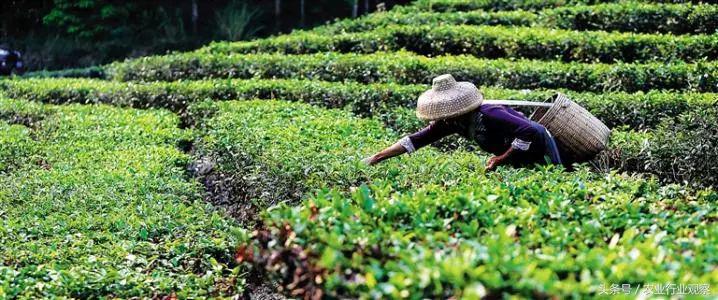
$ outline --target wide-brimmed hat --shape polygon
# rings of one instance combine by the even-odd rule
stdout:
[[[445,119],[461,115],[473,110],[482,104],[483,100],[483,96],[476,86],[469,82],[457,82],[451,74],[444,74],[433,79],[432,88],[424,92],[418,99],[416,115],[421,119],[430,121],[431,120]]]

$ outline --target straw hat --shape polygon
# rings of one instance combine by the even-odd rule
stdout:
[[[432,88],[424,92],[418,99],[416,115],[421,119],[430,121],[449,118],[461,115],[475,109],[483,103],[483,96],[475,85],[469,82],[457,82],[451,74],[444,74],[433,79]]]

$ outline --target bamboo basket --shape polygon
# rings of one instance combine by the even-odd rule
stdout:
[[[547,103],[523,101],[497,100],[486,100],[485,103],[525,106],[534,106],[539,107],[531,114],[530,119],[537,122],[547,128],[554,137],[563,155],[573,162],[584,162],[589,161],[606,148],[610,135],[610,129],[603,123],[584,108],[577,104],[561,93],[557,93],[556,95],[548,99]]]

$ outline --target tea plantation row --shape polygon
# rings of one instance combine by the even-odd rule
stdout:
[[[486,10],[490,11],[511,10],[538,10],[555,7],[568,7],[576,5],[589,5],[607,3],[626,2],[623,0],[417,0],[412,5],[404,8],[409,11],[447,11],[451,12],[475,10]],[[632,2],[653,3],[701,3],[707,1],[697,0],[639,0]]]
[[[0,298],[6,299],[130,297],[204,297],[237,294],[243,287],[243,275],[233,259],[234,250],[244,234],[242,229],[211,209],[201,198],[202,192],[198,184],[186,176],[185,167],[191,158],[178,150],[177,143],[191,138],[190,133],[177,128],[178,118],[168,111],[124,109],[101,105],[74,105],[56,106],[2,98],[0,102],[0,115],[9,122],[31,119],[31,126],[0,124],[0,275]]]
[[[448,154],[429,149],[370,168],[357,161],[398,138],[375,120],[358,119],[342,111],[321,109],[304,104],[272,101],[206,102],[190,108],[209,117],[201,122],[197,153],[218,159],[218,171],[232,174],[260,204],[284,203],[264,214],[265,229],[254,233],[252,242],[241,247],[237,258],[276,274],[291,291],[312,294],[326,293],[340,297],[440,297],[457,296],[471,298],[509,293],[527,297],[596,295],[602,283],[699,282],[716,285],[717,272],[704,266],[713,259],[718,231],[713,224],[718,212],[712,203],[718,199],[714,192],[694,192],[678,186],[659,187],[655,182],[612,174],[600,175],[583,169],[567,174],[551,167],[532,170],[502,169],[490,175],[483,172],[484,157],[461,151]]]
[[[400,7],[388,12],[369,15],[358,19],[346,19],[313,29],[312,32],[331,34],[368,31],[391,25],[425,25],[442,26],[451,24],[456,25],[498,25],[531,26],[576,30],[597,30],[630,32],[687,34],[696,33],[712,34],[718,30],[718,5],[700,4],[658,4],[635,2],[621,2],[590,5],[580,5],[549,8],[535,12],[519,10],[489,12],[481,10],[462,12],[426,12],[410,10]]]
[[[109,78],[121,81],[167,81],[218,78],[298,78],[329,81],[356,81],[361,83],[390,82],[402,84],[425,84],[440,74],[450,73],[460,80],[470,81],[480,86],[499,86],[518,89],[555,88],[583,91],[603,92],[608,91],[648,91],[656,89],[666,89],[705,92],[718,92],[718,64],[714,62],[703,62],[692,64],[680,62],[636,64],[594,64],[502,59],[490,60],[466,56],[442,56],[430,58],[404,52],[364,54],[340,54],[328,52],[308,55],[254,54],[211,55],[192,53],[145,57],[111,65],[107,69]]]
[[[186,125],[191,125],[195,117],[186,111],[187,105],[202,99],[228,100],[233,99],[277,99],[306,102],[330,108],[345,108],[360,116],[375,117],[382,120],[386,125],[403,133],[409,133],[425,125],[416,118],[411,110],[415,104],[415,98],[427,87],[420,85],[372,84],[338,83],[298,80],[222,80],[157,83],[127,83],[92,80],[55,79],[5,81],[0,83],[8,96],[38,101],[51,101],[55,103],[110,103],[116,105],[146,108],[157,107],[168,108],[181,114],[184,118]],[[718,155],[713,144],[718,136],[712,131],[715,121],[710,115],[715,112],[716,94],[690,94],[659,92],[629,94],[620,92],[603,94],[577,93],[568,91],[568,95],[586,107],[612,127],[626,126],[636,130],[658,128],[648,134],[627,132],[614,138],[613,153],[607,164],[620,170],[657,174],[666,181],[679,182],[690,182],[697,185],[709,185],[718,181],[714,172],[718,169],[718,165],[711,163]],[[547,90],[529,91],[504,90],[490,87],[481,89],[487,98],[544,101],[555,92]],[[684,129],[688,132],[677,136],[675,131]]]
[[[437,26],[423,25],[387,25],[378,29],[358,33],[332,34],[308,32],[296,32],[292,34],[246,42],[226,42],[214,43],[199,51],[211,53],[259,53],[275,52],[293,54],[300,54],[332,51],[346,53],[373,53],[379,51],[394,51],[405,49],[418,54],[431,56],[453,54],[469,54],[477,57],[494,58],[520,58],[588,62],[600,61],[609,63],[616,61],[629,62],[679,60],[690,62],[702,59],[714,59],[718,57],[718,38],[714,35],[684,35],[680,36],[657,34],[611,33],[599,31],[573,31],[535,27],[448,25]]]
[[[363,116],[380,116],[398,107],[413,108],[419,95],[427,89],[427,85],[403,85],[388,83],[361,84],[348,82],[329,82],[294,79],[242,79],[165,82],[145,82],[141,83],[80,79],[31,79],[0,81],[0,88],[8,97],[19,98],[41,102],[64,103],[104,103],[142,108],[167,108],[176,112],[183,112],[190,103],[205,99],[225,100],[240,99],[278,99],[307,102],[330,108],[346,107],[356,114]],[[568,90],[561,90],[566,94],[585,107],[610,127],[627,126],[634,129],[654,128],[664,118],[677,116],[686,111],[707,109],[718,104],[718,93],[684,93],[655,91],[646,93],[611,92],[607,93],[575,92]],[[536,101],[546,101],[555,91],[543,89],[533,90],[514,90],[490,87],[480,87],[486,99],[510,99]]]

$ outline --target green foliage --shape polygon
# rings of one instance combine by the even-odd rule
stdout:
[[[32,79],[22,80],[0,81],[0,86],[8,97],[55,103],[101,103],[142,108],[166,108],[182,113],[190,103],[206,99],[222,100],[243,99],[278,99],[304,102],[330,108],[347,108],[359,116],[378,117],[388,124],[394,123],[395,111],[399,107],[412,109],[419,95],[427,89],[429,85],[401,85],[389,83],[360,84],[351,82],[341,83],[291,79],[255,80],[216,80],[165,82],[129,83],[79,79]],[[627,126],[634,129],[654,128],[664,118],[677,116],[686,111],[706,109],[715,105],[718,95],[711,93],[679,93],[654,91],[634,93],[616,92],[605,93],[575,92],[568,90],[560,91],[585,107],[610,127]],[[544,101],[556,91],[542,89],[534,90],[511,90],[487,86],[480,89],[487,99],[507,99]],[[405,131],[415,128],[400,128]]]
[[[624,148],[626,144],[633,144],[621,152],[615,168],[636,172],[654,174],[665,181],[707,187],[718,185],[718,165],[714,162],[718,161],[718,121],[716,117],[718,113],[718,109],[714,106],[710,108],[683,113],[676,118],[666,119],[649,135],[643,138],[632,135],[625,141],[619,142]]]
[[[190,134],[177,128],[178,118],[167,111],[122,109],[99,105],[52,106],[2,99],[0,105],[3,114],[38,115],[44,117],[30,134],[28,128],[3,125],[1,133],[0,160],[4,165],[10,158],[17,167],[5,171],[0,179],[0,257],[0,298],[47,298],[58,297],[81,298],[118,297],[126,298],[169,295],[173,293],[180,297],[202,297],[228,295],[241,292],[241,278],[233,261],[233,249],[244,233],[220,215],[211,211],[201,199],[199,186],[187,178],[184,168],[190,158],[175,147],[178,142],[190,138]]]
[[[54,0],[54,5],[51,11],[43,18],[43,22],[49,26],[56,26],[64,29],[66,33],[84,39],[94,39],[113,34],[125,34],[118,31],[126,30],[126,22],[130,18],[133,6],[131,3],[121,4],[103,0],[83,0],[79,1],[65,0]]]
[[[481,10],[453,12],[406,11],[406,9],[396,9],[389,12],[369,15],[358,19],[348,19],[316,28],[311,31],[327,34],[336,34],[346,32],[359,32],[372,30],[394,24],[399,25],[479,25],[536,26],[577,30],[597,30],[654,33],[658,32],[679,34],[696,33],[714,34],[718,28],[717,18],[718,6],[705,4],[660,4],[629,2],[580,5],[549,8],[535,12],[519,10],[513,11],[485,11]]]
[[[457,25],[431,26],[393,26],[389,25],[372,31],[332,35],[309,32],[297,32],[289,35],[247,42],[231,43],[215,43],[199,51],[210,53],[241,53],[274,52],[294,54],[301,54],[331,51],[346,53],[373,53],[379,51],[394,51],[405,49],[418,54],[432,56],[450,54],[468,54],[479,57],[494,58],[519,58],[590,62],[612,62],[616,61],[631,62],[661,60],[681,60],[689,62],[704,59],[713,59],[718,57],[718,38],[714,35],[700,35],[680,36],[657,34],[612,33],[596,31],[571,31],[530,27],[481,26]]]
[[[444,12],[450,12],[476,10],[487,10],[491,11],[508,10],[516,10],[520,9],[527,10],[539,10],[558,7],[567,7],[579,5],[591,5],[595,4],[621,2],[617,0],[417,0],[412,6],[404,8],[409,11],[416,10],[428,10]],[[660,3],[689,3],[693,2],[698,3],[702,0],[640,0],[637,2]]]
[[[405,84],[429,83],[434,76],[450,73],[460,80],[470,81],[478,85],[520,89],[559,88],[581,91],[603,92],[608,91],[649,91],[655,89],[684,90],[703,92],[718,92],[718,64],[711,62],[702,62],[691,64],[681,62],[634,64],[604,64],[566,63],[550,61],[517,60],[501,59],[490,60],[466,56],[443,56],[429,58],[404,52],[364,54],[339,54],[330,52],[308,55],[246,54],[212,55],[200,53],[188,53],[146,57],[113,64],[105,69],[109,77],[121,81],[168,81],[213,78],[300,78],[330,81],[356,81],[361,83],[390,82]]]
[[[614,30],[632,32],[661,32],[679,34],[694,34],[698,33],[713,34],[718,30],[718,5],[702,4],[657,4],[626,2],[627,3],[571,6],[562,7],[550,10],[542,11],[539,24],[550,27],[580,30],[603,30],[610,31]]]
[[[217,25],[224,38],[231,41],[236,41],[246,39],[254,36],[262,27],[255,25],[253,21],[259,12],[257,9],[251,9],[245,4],[241,5],[236,0],[232,0],[226,7],[215,14]]]
[[[21,125],[12,125],[5,122],[0,122],[0,174],[2,174],[22,163],[28,157],[32,155],[35,146],[30,134],[30,130],[28,128]]]
[[[53,71],[37,71],[26,73],[21,77],[30,78],[104,78],[104,70],[102,67],[95,66],[91,67],[70,69],[66,69]]]
[[[653,182],[613,174],[601,175],[579,170],[569,175],[551,167],[534,170],[500,169],[496,174],[485,174],[481,166],[484,159],[461,150],[447,155],[425,148],[410,157],[400,158],[375,167],[362,166],[357,160],[398,138],[374,120],[359,120],[340,111],[319,109],[305,104],[270,101],[204,103],[192,109],[212,112],[201,129],[199,148],[202,155],[216,156],[223,171],[242,175],[242,185],[269,204],[289,199],[305,199],[296,207],[292,201],[269,210],[264,219],[268,230],[257,233],[248,248],[253,262],[293,284],[294,289],[311,288],[316,283],[295,278],[321,276],[321,285],[329,295],[340,297],[430,297],[464,296],[471,292],[522,295],[588,296],[597,294],[597,287],[606,282],[707,282],[714,284],[714,271],[705,270],[703,262],[711,260],[717,234],[711,218],[716,215],[714,193],[681,193],[677,187],[662,188]]]
[[[323,295],[330,298],[589,298],[599,296],[601,284],[704,283],[717,287],[718,194],[710,188],[718,183],[716,103],[718,84],[714,5],[665,5],[587,0],[419,0],[412,6],[358,20],[249,43],[217,43],[199,51],[135,59],[95,68],[31,74],[38,77],[105,76],[114,81],[52,78],[0,80],[1,95],[31,101],[0,100],[0,298],[177,298],[244,297],[244,266],[275,277],[290,295],[304,297]],[[592,172],[583,165],[570,172],[554,166],[484,172],[487,157],[449,140],[450,152],[435,146],[370,167],[360,160],[396,141],[401,136],[426,124],[414,116],[415,101],[434,76],[445,73],[478,84],[487,98],[542,101],[558,88],[614,128],[610,148],[595,162],[615,171]],[[242,201],[227,204],[260,209],[261,216],[252,235],[202,201]],[[682,36],[581,31],[588,29],[711,34]],[[85,8],[93,10],[105,1],[69,2],[67,17]],[[183,36],[181,23],[167,22],[166,36]],[[210,166],[196,182],[187,171]],[[399,49],[434,55],[439,53],[476,55],[425,57]],[[529,57],[573,62],[517,59]],[[465,13],[450,11],[483,9]],[[223,184],[212,185],[217,176]]]

